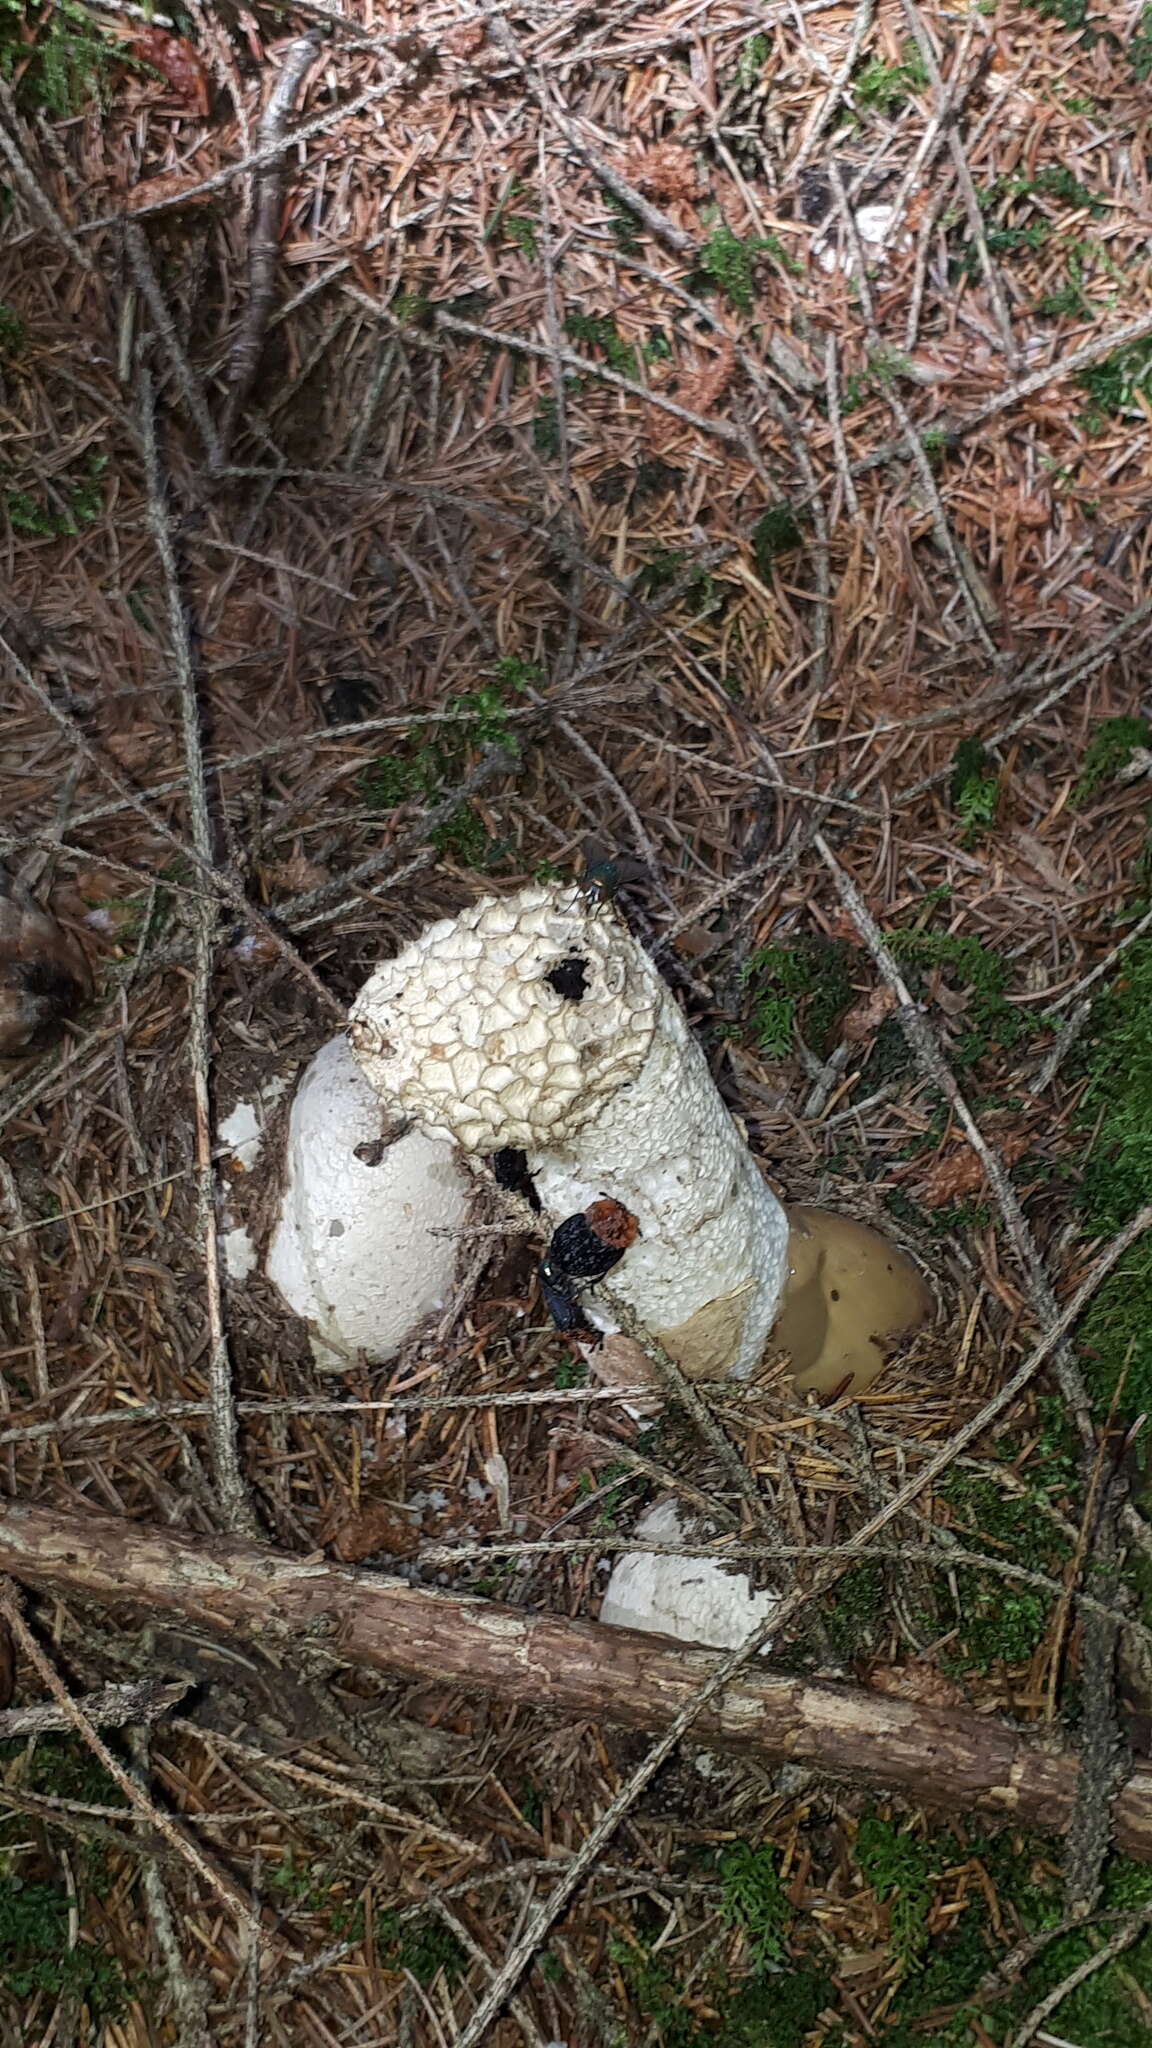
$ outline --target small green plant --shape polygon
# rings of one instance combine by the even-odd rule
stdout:
[[[928,74],[915,44],[909,41],[904,44],[900,64],[890,65],[877,58],[870,58],[852,80],[853,101],[858,108],[888,118],[910,97],[928,85]]]
[[[795,551],[802,543],[802,534],[795,515],[787,502],[769,507],[761,516],[753,530],[752,541],[758,574],[763,582],[771,581],[772,565],[778,557]]]
[[[496,664],[494,681],[449,699],[446,718],[430,739],[425,728],[413,727],[406,739],[372,761],[360,774],[360,790],[366,802],[384,811],[413,798],[432,800],[462,775],[468,753],[477,748],[500,746],[514,756],[517,748],[509,720],[509,695],[528,689],[542,678],[535,665],[514,657],[505,657]],[[493,838],[476,809],[463,801],[430,832],[431,843],[444,855],[485,873],[496,867],[508,852],[507,842]]]
[[[829,1643],[842,1662],[849,1663],[876,1650],[885,1612],[885,1587],[883,1566],[877,1561],[869,1560],[852,1567],[830,1593],[822,1611],[822,1617]]]
[[[555,393],[549,392],[541,397],[532,418],[531,427],[533,446],[539,454],[551,459],[559,458],[561,451],[559,405]]]
[[[896,1827],[893,1822],[871,1815],[861,1819],[854,1851],[861,1873],[881,1903],[889,1903],[890,1944],[894,1956],[906,1970],[917,1965],[929,1941],[927,1919],[935,1887],[934,1860],[930,1850]]]
[[[391,312],[401,325],[422,328],[427,327],[432,321],[432,303],[425,294],[415,289],[408,289],[398,294],[391,304]]]
[[[630,1940],[621,1935],[611,1935],[607,1945],[608,1958],[619,1972],[630,2001],[647,2024],[648,2037],[657,2039],[663,2048],[705,2048],[696,2015],[687,2002],[682,1978],[672,1961],[662,1954],[654,1954],[647,1941],[637,1938]]]
[[[60,119],[71,117],[93,102],[103,103],[112,69],[125,61],[114,44],[106,39],[86,7],[73,0],[0,0],[0,75],[14,86],[18,106],[30,113],[41,112]]]
[[[83,1939],[69,1946],[70,1899],[63,1885],[23,1881],[14,1875],[0,1879],[0,1985],[10,1998],[24,1998],[39,1993],[56,1998],[67,1995],[85,2004],[97,2026],[125,2017],[131,1990],[120,1963],[103,1948]]]
[[[631,1467],[620,1461],[611,1461],[600,1469],[596,1476],[589,1472],[582,1473],[577,1486],[577,1494],[584,1498],[600,1495],[594,1526],[597,1530],[615,1531],[628,1495],[628,1482],[636,1477]]]
[[[505,239],[518,249],[530,260],[534,260],[538,254],[538,231],[536,222],[529,217],[518,215],[510,215],[504,220],[503,229]]]
[[[0,302],[0,356],[10,361],[22,354],[26,344],[27,335],[24,323],[11,306],[4,302]]]
[[[586,1384],[589,1369],[586,1361],[566,1353],[554,1370],[554,1386],[561,1391],[578,1388]]]
[[[890,389],[897,380],[908,375],[912,367],[908,357],[899,351],[884,347],[872,351],[868,358],[868,367],[872,383],[882,389]]]
[[[1025,4],[1033,8],[1043,19],[1057,20],[1066,31],[1080,34],[1082,47],[1090,47],[1096,41],[1096,33],[1089,20],[1093,0],[1025,0]]]
[[[1097,727],[1085,751],[1080,774],[1070,799],[1075,808],[1081,808],[1097,795],[1101,789],[1112,782],[1126,765],[1135,749],[1152,746],[1152,724],[1142,717],[1122,716],[1102,721]]]
[[[336,1939],[361,1939],[364,1931],[364,1910],[362,1901],[332,1894],[331,1889],[317,1882],[317,1866],[306,1860],[297,1862],[294,1850],[289,1849],[279,1863],[271,1867],[268,1874],[269,1888],[283,1900],[287,1908],[318,1916]]]
[[[1110,416],[1117,417],[1137,409],[1139,400],[1152,394],[1152,339],[1134,343],[1077,373],[1076,382],[1088,395],[1090,403],[1082,418],[1087,431],[1098,431]]]
[[[748,1025],[754,1045],[770,1059],[784,1059],[794,1050],[795,1033],[799,1027],[812,1051],[822,1056],[829,1051],[835,1026],[852,1001],[853,990],[849,974],[849,949],[840,941],[808,937],[791,946],[768,945],[753,952],[744,966],[742,979],[752,996]]]
[[[966,846],[973,844],[980,832],[992,824],[997,809],[999,786],[997,774],[980,742],[970,738],[959,742],[953,754],[950,794],[951,801],[965,827],[963,842]]]
[[[604,195],[609,217],[609,226],[615,242],[625,256],[638,256],[642,245],[643,223],[635,211],[613,193],[607,191]]]
[[[697,264],[688,281],[689,289],[699,296],[716,290],[738,311],[749,312],[753,307],[758,261],[769,256],[786,269],[796,272],[798,267],[775,235],[740,238],[722,221],[714,226],[698,251]]]
[[[755,1849],[748,1843],[738,1842],[724,1854],[719,1865],[722,1888],[721,1914],[729,1923],[740,1928],[750,1959],[757,1971],[782,1960],[785,1954],[785,1935],[791,1912],[777,1871],[776,1852],[767,1844]]]
[[[963,1024],[952,1054],[958,1066],[970,1067],[994,1049],[1011,1050],[1026,1032],[1039,1028],[1032,1015],[1007,1001],[1005,993],[1012,977],[1009,964],[971,935],[898,928],[887,936],[893,956],[909,970],[909,979],[918,993],[925,973],[934,969],[970,994]]]
[[[633,589],[638,596],[651,599],[660,595],[688,571],[688,582],[680,601],[691,616],[701,618],[715,612],[721,601],[716,579],[705,570],[692,564],[688,555],[678,550],[661,550],[639,569],[633,581]]]
[[[14,532],[26,537],[59,539],[74,536],[84,527],[93,524],[103,509],[103,479],[108,457],[91,454],[77,476],[57,478],[54,504],[20,487],[4,488],[3,501],[8,520]]]
[[[1143,82],[1152,77],[1152,6],[1146,4],[1126,48],[1125,55],[1130,70],[1134,78]]]
[[[519,179],[512,178],[483,231],[483,241],[490,244],[503,240],[510,243],[531,259],[538,255],[538,223],[526,214],[509,212],[513,202],[523,197],[525,188]]]
[[[457,807],[446,820],[434,829],[430,835],[431,844],[445,857],[457,860],[462,866],[481,872],[490,872],[503,861],[509,850],[508,841],[493,838],[478,812],[468,803]]]
[[[1063,1506],[1076,1489],[1077,1458],[1068,1422],[1058,1404],[1049,1398],[1041,1406],[1043,1425],[1035,1446],[1001,1443],[996,1456],[1008,1468],[1017,1468],[1028,1490],[1000,1484],[993,1475],[953,1467],[937,1488],[938,1499],[948,1507],[950,1529],[968,1551],[979,1551],[1059,1580],[1069,1555],[1068,1542],[1046,1508]],[[947,1660],[951,1668],[986,1672],[998,1665],[1019,1665],[1028,1662],[1045,1637],[1054,1596],[968,1565],[956,1570],[960,1609],[957,1640]]]
[[[737,67],[737,77],[740,90],[745,93],[750,92],[758,81],[769,54],[769,43],[763,34],[756,32],[746,40],[741,49]]]
[[[409,1971],[422,1985],[429,1985],[442,1971],[449,1986],[460,1980],[468,1966],[468,1958],[461,1944],[448,1927],[430,1915],[402,1921],[397,1911],[387,1911],[376,1916],[376,1935],[384,1968],[397,1971]]]
[[[608,365],[620,375],[635,378],[638,369],[637,350],[623,339],[610,316],[570,313],[565,320],[565,330],[570,339],[602,354]]]

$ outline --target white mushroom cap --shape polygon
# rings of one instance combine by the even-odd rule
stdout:
[[[560,1143],[588,1123],[607,1100],[638,1075],[652,1040],[665,991],[656,970],[637,946],[620,944],[621,925],[609,908],[595,904],[579,889],[536,886],[507,899],[484,898],[452,920],[435,924],[373,973],[352,1007],[350,1037],[372,1085],[429,1127],[448,1131],[466,1150],[487,1153],[509,1146],[527,1149]],[[580,962],[585,990],[576,1001],[563,995],[547,978],[567,961]]]
[[[443,1306],[453,1285],[458,1241],[450,1232],[464,1222],[470,1193],[467,1179],[446,1139],[415,1129],[385,1148],[377,1165],[366,1165],[354,1149],[380,1138],[383,1106],[358,1067],[343,1034],[321,1047],[301,1080],[291,1108],[282,1210],[266,1262],[267,1273],[292,1309],[311,1323],[317,1363],[326,1369],[349,1369],[362,1351],[370,1362],[383,1362],[395,1354],[421,1319]]]

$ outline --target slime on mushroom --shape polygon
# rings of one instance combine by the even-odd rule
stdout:
[[[626,1241],[600,1269],[632,1312],[691,1377],[749,1378],[776,1348],[790,1352],[798,1390],[855,1395],[871,1383],[898,1342],[927,1318],[931,1297],[914,1263],[890,1241],[856,1221],[814,1208],[785,1209],[768,1188],[718,1090],[671,992],[605,897],[574,886],[537,885],[505,898],[486,898],[428,929],[373,973],[353,1006],[348,1038],[371,1088],[423,1131],[496,1162],[498,1177],[537,1204],[554,1236],[541,1276],[563,1318],[570,1311],[604,1332],[617,1327],[595,1295],[596,1263],[574,1267],[572,1247],[583,1230],[586,1256],[608,1205],[630,1218]]]

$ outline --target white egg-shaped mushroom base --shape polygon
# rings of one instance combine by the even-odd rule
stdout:
[[[380,1364],[394,1356],[425,1317],[444,1307],[452,1289],[457,1264],[458,1236],[469,1206],[469,1183],[448,1139],[416,1128],[384,1149],[374,1166],[356,1157],[357,1146],[370,1146],[381,1137],[382,1106],[342,1035],[322,1046],[302,1076],[290,1112],[282,1208],[266,1259],[266,1271],[290,1308],[309,1323],[314,1355],[320,1370],[347,1371],[361,1359]]]
[[[553,1225],[606,1195],[624,1205],[638,1221],[640,1235],[611,1275],[611,1286],[692,1376],[750,1376],[761,1359],[786,1277],[789,1233],[785,1212],[765,1184],[715,1085],[703,1053],[652,963],[611,907],[575,887],[539,886],[473,904],[456,919],[435,924],[374,973],[353,1005],[349,1035],[366,1075],[385,1100],[470,1151],[487,1155],[509,1146],[522,1150],[545,1211]],[[617,1326],[591,1294],[585,1304],[591,1320],[607,1331]]]

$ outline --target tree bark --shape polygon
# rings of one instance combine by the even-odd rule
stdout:
[[[309,1641],[341,1663],[371,1667],[393,1676],[467,1687],[508,1701],[647,1730],[667,1726],[715,1668],[716,1654],[651,1635],[517,1609],[493,1601],[434,1592],[315,1557],[300,1559],[232,1539],[190,1540],[166,1530],[96,1515],[82,1519],[12,1502],[0,1505],[0,1568],[32,1586],[141,1607],[253,1645]],[[1043,1831],[1064,1832],[1073,1814],[1079,1765],[1076,1755],[999,1720],[771,1672],[758,1663],[735,1676],[721,1697],[694,1723],[692,1741],[752,1750],[768,1762],[785,1762],[904,1793],[917,1803],[976,1811]],[[1117,1846],[1133,1857],[1152,1859],[1152,1766],[1140,1764],[1113,1802]]]

